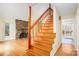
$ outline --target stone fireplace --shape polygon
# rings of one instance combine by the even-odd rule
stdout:
[[[27,32],[28,28],[27,30],[28,26],[28,22],[26,21],[16,19],[16,39],[17,39],[27,38],[27,34],[28,34]]]

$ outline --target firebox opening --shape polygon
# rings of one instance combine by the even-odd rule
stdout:
[[[23,30],[20,34],[19,38],[27,38],[27,33],[24,31]]]

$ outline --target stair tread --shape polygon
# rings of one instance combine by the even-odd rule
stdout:
[[[44,24],[52,24],[52,22],[47,22]]]
[[[39,45],[38,43],[38,45],[34,44],[31,46],[33,46],[40,49],[45,51],[50,52],[50,51],[52,48],[47,47]]]
[[[29,51],[31,50],[27,51],[27,53],[25,53],[29,55],[27,56],[37,56],[39,54],[32,52]]]
[[[53,31],[53,29],[48,29],[46,28],[46,29],[43,29],[39,31]],[[47,29],[47,30],[46,30]]]
[[[49,26],[51,27],[47,26],[43,26],[41,27],[46,28],[53,29],[53,27]]]
[[[41,36],[36,36],[39,37],[49,39],[53,39],[55,37],[53,36],[43,36],[39,35]]]
[[[54,38],[53,36],[53,38],[47,37],[37,36],[36,39],[40,39],[52,41]]]
[[[50,37],[54,35],[52,34],[46,34],[40,33],[36,35],[39,36],[50,36]]]
[[[50,30],[52,29],[53,30],[52,28],[43,27],[40,29],[44,29],[47,30],[45,29]]]
[[[43,41],[48,41],[49,42],[53,41],[53,39],[47,38],[37,37],[39,38],[34,38],[34,40]]]
[[[50,33],[54,31],[42,30],[43,31],[40,30],[39,32],[45,32]]]
[[[51,32],[49,33],[44,32],[40,32],[38,33],[47,34],[51,34],[51,35],[56,33]]]
[[[43,26],[47,25],[48,26],[53,26],[53,24],[51,23],[46,23],[41,26]]]
[[[51,33],[39,32],[38,35],[40,34],[41,35],[54,35],[54,33]]]
[[[43,27],[52,27],[53,29],[53,26],[43,25]]]
[[[43,26],[45,25],[49,26],[53,26],[54,25],[50,23],[50,24],[45,23]]]
[[[54,42],[52,42],[48,40],[49,41],[45,40],[34,40],[34,41],[42,43],[45,43],[50,45]],[[46,43],[46,41],[47,41],[47,42]]]
[[[36,42],[38,41],[34,41],[35,44],[40,45],[46,47],[50,47],[51,49],[51,45],[39,42],[41,43]]]
[[[45,23],[46,25],[50,24],[48,25],[54,25],[51,23]]]
[[[43,50],[37,48],[31,47],[33,48],[29,49],[29,51],[32,55],[36,55],[40,56],[49,55],[50,52],[47,52]]]

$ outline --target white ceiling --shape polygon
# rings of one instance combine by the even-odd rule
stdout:
[[[23,3],[19,4],[21,3],[17,4],[18,3],[13,4],[15,3],[8,4],[6,3],[2,4],[0,3],[0,19],[1,17],[4,18],[8,19],[6,18],[18,19],[16,18],[21,19],[27,19],[26,15],[27,17],[28,15],[27,16],[28,10],[28,6],[31,5],[32,6],[32,10],[33,9],[34,9],[34,11],[38,10],[36,11],[41,11],[42,13],[42,7],[43,9],[48,7],[49,4],[48,3],[46,4],[40,4],[34,3],[36,4],[29,3],[31,4]],[[53,4],[52,2],[52,5],[54,5],[60,14],[62,16],[73,15],[75,13],[77,6],[77,4],[75,3],[55,3]],[[37,15],[37,13],[35,12],[34,15]],[[36,9],[33,8],[35,6],[37,7],[35,7]]]
[[[54,3],[54,5],[59,12],[61,16],[64,16],[76,14],[75,13],[77,7],[77,3]]]
[[[48,5],[49,4],[44,4],[38,3],[40,4],[36,3],[32,4],[34,3],[0,3],[0,18],[3,19],[15,19],[24,20],[28,20],[28,8],[30,4],[32,7],[32,19],[36,19],[47,9]]]

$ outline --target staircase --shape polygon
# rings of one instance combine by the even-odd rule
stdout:
[[[31,48],[27,50],[26,54],[25,55],[27,54],[29,56],[49,56],[50,54],[50,52],[52,48],[52,44],[54,43],[55,33],[53,31],[53,12],[51,8],[48,8],[36,22],[36,26],[34,23],[35,26],[34,25],[32,30],[33,36],[32,34],[31,39],[33,43],[31,43]],[[35,27],[35,31],[34,28]],[[41,20],[41,21],[40,22],[40,20]],[[44,21],[43,22],[43,20],[44,20]]]

